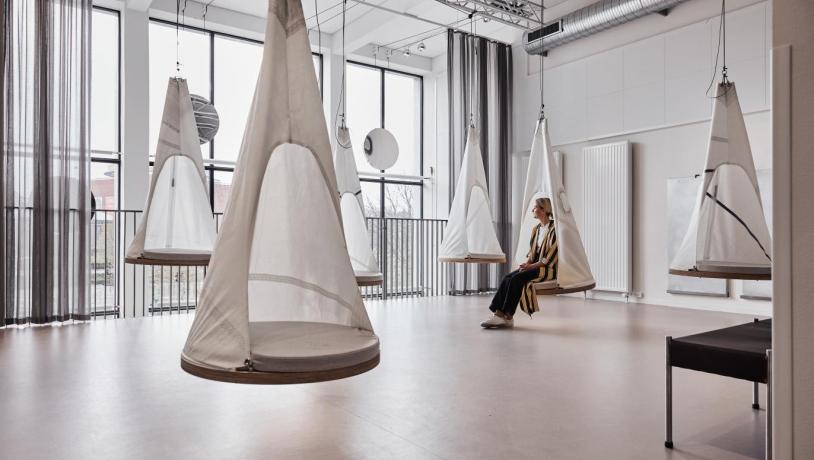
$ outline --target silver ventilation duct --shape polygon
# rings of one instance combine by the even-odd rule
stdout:
[[[534,31],[525,33],[523,38],[525,50],[530,54],[541,54],[553,48],[633,20],[652,13],[663,12],[687,0],[602,0],[564,16],[558,20]]]

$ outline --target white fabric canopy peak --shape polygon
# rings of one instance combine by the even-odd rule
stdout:
[[[532,213],[537,198],[550,198],[554,217],[554,225],[558,246],[558,263],[556,284],[551,282],[547,288],[569,290],[592,286],[595,282],[588,261],[572,209],[556,165],[555,157],[550,145],[547,120],[542,118],[537,124],[532,144],[523,198],[521,224],[518,237],[518,245],[515,252],[513,263],[514,268],[526,261],[529,250],[528,242],[534,228],[539,222]]]
[[[467,141],[448,219],[444,232],[444,237],[439,250],[439,261],[459,262],[471,261],[490,263],[505,263],[505,255],[498,240],[493,220],[486,177],[476,128],[470,127],[467,134]]]
[[[192,104],[186,80],[179,78],[169,78],[148,199],[137,231],[126,255],[130,259],[158,259],[178,262],[200,260],[208,261],[216,236],[216,229],[210,206],[202,157]]]
[[[713,112],[704,173],[704,180],[700,187],[688,230],[676,255],[670,265],[671,271],[696,271],[721,274],[722,279],[736,274],[753,275],[771,275],[771,241],[762,206],[754,163],[743,117],[734,83],[721,83],[718,87]]]
[[[349,362],[348,357],[368,359],[374,349],[378,357],[378,343],[362,301],[344,241],[336,179],[326,125],[300,0],[270,0],[262,63],[226,210],[182,358],[184,362],[219,371],[236,371],[243,366],[274,373],[282,369],[257,368],[262,365],[274,367],[284,360],[286,372],[295,368],[304,371],[325,370],[332,365]],[[334,325],[327,334],[290,333],[292,326],[309,332],[321,324]],[[340,355],[344,358],[325,362],[322,357]]]
[[[337,133],[336,148],[334,154],[334,161],[336,169],[337,184],[340,200],[343,226],[345,238],[354,273],[359,280],[370,282],[382,280],[382,276],[372,250],[364,213],[362,192],[355,161],[354,153],[348,128],[340,127]]]

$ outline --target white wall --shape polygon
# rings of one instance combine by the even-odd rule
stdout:
[[[546,115],[549,119],[553,146],[564,153],[565,183],[573,203],[582,202],[582,149],[587,146],[620,140],[632,141],[634,153],[634,245],[633,290],[639,297],[631,300],[649,303],[765,315],[770,313],[770,302],[739,299],[741,282],[730,282],[730,299],[667,294],[667,180],[672,177],[691,176],[703,168],[712,102],[704,93],[713,75],[720,3],[703,0],[692,0],[679,6],[666,18],[656,15],[618,27],[552,50],[545,62]],[[728,2],[727,31],[727,62],[730,77],[736,83],[758,169],[771,169],[771,153],[768,49],[770,45],[770,10],[768,2]],[[529,148],[539,109],[539,60],[528,56],[519,44],[515,49],[515,166],[523,166],[522,156]],[[513,189],[519,195],[524,184],[515,182]],[[577,221],[582,222],[582,214],[576,208]]]
[[[149,146],[149,95],[148,14],[143,11],[126,9],[121,12],[120,21],[122,42],[121,47],[122,76],[121,80],[122,90],[122,137],[121,188],[122,192],[121,205],[122,209],[141,209],[146,201],[148,192],[148,179],[149,151],[153,146]]]
[[[814,216],[811,196],[814,191],[814,156],[811,149],[814,144],[814,109],[811,104],[814,98],[814,2],[807,0],[773,1],[774,81],[775,110],[773,117],[775,159],[774,164],[774,233],[780,236],[774,240],[774,282],[775,296],[773,332],[775,401],[774,435],[775,459],[814,459],[814,362],[811,358],[814,348],[814,309],[811,305],[814,291],[811,275],[814,271]]]

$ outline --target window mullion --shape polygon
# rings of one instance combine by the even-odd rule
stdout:
[[[380,99],[381,103],[380,108],[380,112],[381,128],[386,129],[385,126],[385,106],[386,102],[385,93],[385,72],[384,67],[380,69]],[[383,178],[382,182],[380,186],[380,208],[381,206],[380,214],[383,218],[386,217],[386,208],[385,204],[386,186],[387,180]],[[385,172],[384,170],[380,170],[381,174]]]

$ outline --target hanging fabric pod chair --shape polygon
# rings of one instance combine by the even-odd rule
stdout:
[[[771,239],[766,222],[760,196],[755,168],[745,125],[734,83],[724,82],[718,85],[713,112],[704,173],[689,227],[678,252],[670,264],[669,274],[688,276],[730,279],[771,280]]]
[[[181,78],[169,78],[149,193],[141,221],[126,254],[126,263],[152,265],[207,265],[216,236],[216,229],[211,208],[193,108],[186,80]]]
[[[595,281],[592,274],[572,209],[562,182],[550,144],[547,120],[543,118],[538,120],[532,144],[523,198],[521,223],[518,239],[518,246],[515,252],[513,263],[515,267],[526,261],[529,248],[527,243],[534,227],[540,222],[531,214],[537,198],[550,198],[554,217],[554,227],[558,248],[557,279],[534,284],[537,295],[551,295],[585,291],[595,288]]]
[[[485,264],[506,262],[506,257],[500,246],[493,221],[486,177],[480,149],[478,133],[474,126],[470,126],[467,135],[467,140],[460,171],[443,238],[439,251],[439,261],[444,262],[470,263]]]
[[[348,251],[358,286],[370,286],[381,285],[383,281],[383,276],[374,257],[366,224],[364,213],[362,192],[348,127],[338,127],[334,157],[344,233]]]
[[[275,384],[315,382],[348,377],[374,368],[379,362],[379,339],[374,333],[358,289],[344,241],[336,179],[326,124],[307,38],[307,31],[300,0],[270,0],[262,63],[254,97],[237,163],[229,202],[181,360],[182,369],[196,376],[229,382]]]

